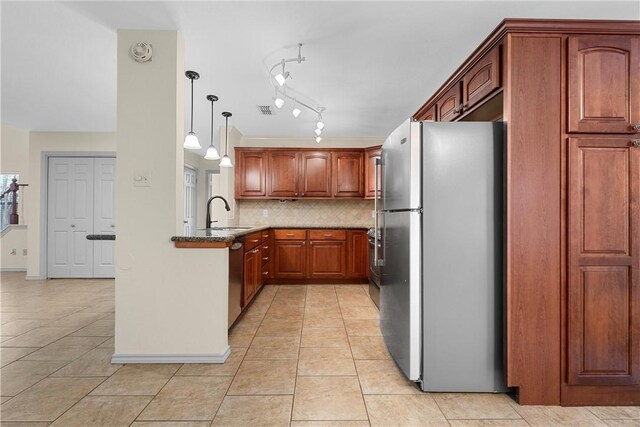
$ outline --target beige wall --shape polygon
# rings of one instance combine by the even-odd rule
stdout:
[[[183,220],[184,111],[185,89],[183,39],[176,31],[118,30],[117,148],[118,166],[116,184],[116,212],[118,235],[116,242],[116,317],[114,362],[138,362],[142,363],[200,361],[204,362],[223,361],[228,351],[227,334],[228,249],[178,249],[170,239],[172,235],[182,234]],[[141,40],[149,42],[154,46],[154,59],[142,65],[129,59],[128,47]],[[152,185],[146,187],[133,186],[133,178],[137,171],[149,173]]]
[[[44,185],[46,181],[45,168],[43,163],[45,154],[65,156],[77,155],[81,153],[102,155],[115,154],[116,148],[116,134],[109,132],[31,132],[29,139],[28,169],[29,173],[29,187],[25,200],[27,208],[25,222],[29,227],[27,244],[28,248],[27,271],[27,278],[38,279],[46,277],[46,260],[42,250],[46,241],[42,233],[46,224],[45,205],[45,192]]]
[[[29,147],[29,131],[2,124],[0,135],[0,173],[16,173],[20,175],[19,183],[29,183],[28,159]],[[0,268],[4,271],[25,271],[27,264],[27,258],[24,254],[24,249],[27,249],[27,230],[25,226],[9,226],[0,237]],[[18,206],[19,224],[24,225],[26,220],[25,215],[27,211],[27,197],[30,187],[21,187]],[[12,249],[16,249],[16,255],[11,254]]]

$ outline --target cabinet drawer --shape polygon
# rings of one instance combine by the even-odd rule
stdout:
[[[260,254],[261,252],[261,262],[263,266],[268,264],[268,263],[270,259],[270,246],[267,244],[263,243],[261,247]]]
[[[346,240],[346,230],[309,230],[309,240]]]
[[[254,248],[259,245],[262,241],[261,231],[247,235],[245,238],[244,245],[245,243],[245,252],[250,250]]]
[[[270,235],[269,230],[263,230],[261,233],[261,238],[263,242],[267,241],[269,239]]]
[[[306,240],[306,230],[294,229],[281,229],[279,230],[275,230],[275,239],[280,240]]]

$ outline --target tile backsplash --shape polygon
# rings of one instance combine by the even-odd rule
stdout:
[[[373,223],[372,213],[373,207],[373,200],[301,200],[281,202],[277,200],[237,200],[238,221],[239,225],[255,225],[288,226],[294,225],[309,226],[327,226],[334,225],[371,227]],[[266,209],[268,216],[262,216]]]

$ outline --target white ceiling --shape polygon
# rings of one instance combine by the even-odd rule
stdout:
[[[195,130],[205,144],[209,138],[210,107],[205,95],[218,94],[217,113],[227,110],[233,113],[230,123],[247,136],[312,136],[314,114],[305,110],[297,120],[284,108],[271,117],[260,115],[256,105],[272,103],[273,89],[268,78],[268,68],[283,58],[297,56],[296,44],[301,41],[306,62],[287,66],[293,77],[288,86],[304,95],[301,99],[315,106],[325,106],[325,137],[354,137],[385,136],[422,104],[498,24],[504,17],[628,19],[640,19],[640,1],[488,2],[338,2],[330,1],[308,2],[3,2],[1,6],[1,44],[2,122],[30,130],[65,131],[114,131],[116,127],[116,29],[177,29],[185,36],[185,67],[200,72],[202,78],[195,82]]]

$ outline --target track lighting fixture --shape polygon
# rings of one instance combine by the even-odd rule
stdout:
[[[219,166],[222,167],[233,167],[233,165],[229,156],[228,155],[228,118],[233,114],[229,112],[223,112],[222,115],[225,119],[225,153],[221,159]]]
[[[214,95],[207,95],[206,99],[211,102],[211,123],[210,144],[204,157],[205,159],[210,160],[219,160],[220,156],[214,144],[214,102],[218,101],[218,97]]]
[[[274,105],[279,109],[283,107],[287,99],[293,100],[293,108],[291,108],[291,112],[294,118],[298,118],[302,112],[301,107],[307,108],[317,114],[316,127],[315,133],[317,142],[321,141],[320,135],[324,126],[322,119],[321,114],[325,109],[324,107],[313,107],[292,97],[287,95],[286,89],[279,89],[278,85],[284,87],[288,79],[292,78],[290,73],[286,69],[286,64],[290,62],[296,62],[300,64],[307,59],[301,55],[301,50],[302,44],[298,44],[298,56],[295,58],[283,59],[279,62],[273,65],[269,71],[269,76],[275,81],[274,88],[275,90]],[[274,75],[274,71],[281,66],[281,71]]]
[[[197,137],[193,131],[193,81],[199,79],[200,75],[194,71],[186,71],[185,74],[186,77],[191,80],[191,111],[190,130],[185,139],[183,146],[188,149],[192,149],[193,150],[202,148],[199,142]]]

